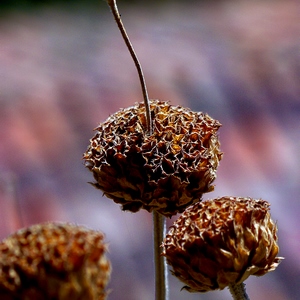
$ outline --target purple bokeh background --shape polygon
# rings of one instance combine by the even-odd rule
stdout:
[[[63,9],[45,8],[29,12],[6,14],[0,21],[0,238],[4,237],[21,227],[45,221],[70,221],[103,231],[110,248],[109,256],[113,267],[110,300],[154,300],[154,278],[152,244],[152,215],[143,211],[134,214],[120,211],[120,207],[89,185],[93,175],[83,166],[82,156],[97,125],[120,108],[143,101],[136,71],[107,6],[101,4],[98,10]],[[211,3],[191,2],[173,3],[149,6],[127,6],[120,0],[119,7],[126,27],[143,66],[150,97],[167,100],[172,104],[186,106],[196,111],[204,111],[224,124],[220,131],[221,148],[224,153],[219,169],[214,192],[205,195],[205,199],[227,195],[262,198],[271,202],[271,215],[278,225],[280,253],[285,259],[277,270],[262,277],[250,277],[246,282],[250,299],[295,300],[300,298],[300,222],[299,218],[300,172],[300,5],[297,0],[225,1]],[[182,283],[170,275],[170,299],[204,299],[232,299],[227,290],[199,295],[181,291]]]

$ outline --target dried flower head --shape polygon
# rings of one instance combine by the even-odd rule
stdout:
[[[173,267],[173,274],[186,284],[186,289],[193,292],[204,292],[217,289],[222,289],[229,285],[241,283],[251,275],[261,276],[275,269],[282,259],[276,256],[279,251],[276,234],[277,228],[270,216],[268,202],[249,198],[224,197],[213,200],[200,202],[188,208],[171,227],[163,243],[163,254],[166,258],[168,263]]]
[[[118,111],[97,127],[95,136],[90,140],[90,144],[84,155],[85,165],[93,174],[96,181],[93,185],[103,191],[105,195],[117,203],[121,204],[123,209],[135,212],[142,208],[150,212],[154,210],[166,216],[171,216],[182,211],[188,206],[201,198],[202,194],[213,190],[212,183],[216,177],[216,171],[222,155],[219,149],[219,143],[217,132],[221,124],[207,115],[177,106],[172,106],[165,102],[157,100],[151,100],[150,106],[153,123],[153,134],[146,133],[146,123],[145,108],[143,103]]]
[[[106,298],[105,288],[110,276],[110,265],[105,256],[106,247],[103,241],[103,234],[97,231],[91,230],[81,226],[76,226],[71,224],[55,223],[47,223],[32,226],[18,231],[1,242],[0,247],[0,298],[3,300],[54,300],[68,300],[72,299],[81,300],[102,300]]]

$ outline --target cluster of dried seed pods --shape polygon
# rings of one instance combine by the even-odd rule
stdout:
[[[206,114],[195,112],[179,106],[173,106],[164,101],[152,100],[150,106],[153,128],[152,134],[147,134],[146,127],[145,107],[142,103],[119,111],[111,116],[97,127],[95,136],[90,140],[90,144],[84,155],[85,164],[88,169],[92,171],[96,181],[93,185],[103,191],[105,195],[117,203],[121,204],[123,209],[135,212],[142,208],[150,212],[154,210],[168,217],[180,212],[193,203],[198,202],[202,194],[213,190],[212,182],[216,179],[216,171],[222,155],[219,149],[219,142],[217,132],[220,126],[219,122],[213,119]]]
[[[239,299],[247,299],[237,286],[243,288],[242,282],[250,275],[262,275],[276,268],[282,258],[276,257],[278,251],[276,226],[270,218],[268,202],[249,198],[225,197],[201,203],[202,195],[213,190],[213,183],[219,163],[222,157],[217,132],[221,124],[204,113],[197,113],[185,108],[171,106],[167,102],[156,100],[149,101],[142,69],[122,23],[115,0],[107,0],[122,35],[136,65],[143,92],[144,102],[129,108],[123,109],[114,114],[96,128],[96,133],[84,155],[85,165],[93,174],[95,181],[93,185],[103,191],[106,196],[122,206],[123,210],[135,212],[141,209],[168,217],[184,211],[181,217],[173,224],[162,245],[163,254],[173,269],[173,274],[186,283],[186,290],[202,292],[229,287],[234,295],[243,295]],[[158,293],[156,300],[162,300],[167,298],[164,293]],[[157,267],[162,273],[164,268],[158,263]]]
[[[206,114],[195,112],[179,106],[172,106],[168,102],[156,100],[149,101],[141,67],[122,24],[116,5],[116,0],[107,0],[138,70],[145,102],[116,112],[96,128],[96,133],[84,155],[85,165],[93,174],[96,181],[92,184],[125,210],[136,212],[141,209],[168,217],[184,212],[171,228],[162,245],[163,254],[173,269],[173,274],[186,284],[185,288],[190,291],[203,292],[232,286],[232,292],[236,293],[236,287],[251,275],[259,276],[275,269],[282,258],[278,257],[277,229],[269,214],[269,205],[266,201],[247,198],[227,197],[201,202],[203,194],[212,191],[217,169],[222,156],[217,132],[221,124]],[[0,295],[3,300],[24,299],[38,300],[47,299],[66,300],[70,299],[101,300],[106,298],[105,290],[110,274],[110,265],[105,256],[106,247],[101,233],[69,224],[48,223],[30,227],[17,232],[0,243]],[[156,300],[163,300],[165,293],[161,293]]]
[[[271,219],[269,211],[269,202],[250,198],[232,197],[222,197],[197,203],[190,207],[178,218],[170,229],[162,245],[163,249],[163,254],[167,259],[168,263],[173,267],[173,274],[186,284],[185,289],[194,292],[204,292],[219,289],[223,289],[228,286],[241,284],[251,275],[261,276],[275,269],[280,262],[281,258],[277,256],[279,249],[277,243],[277,226]]]
[[[141,104],[122,110],[114,114],[96,128],[96,133],[84,155],[86,167],[92,172],[96,181],[93,185],[103,191],[105,195],[121,205],[123,209],[135,212],[142,208],[148,211],[156,211],[166,217],[184,211],[181,217],[173,224],[162,245],[163,254],[173,269],[173,274],[185,283],[188,291],[203,292],[240,284],[250,275],[262,275],[275,269],[279,263],[276,227],[269,214],[269,205],[266,201],[247,198],[227,197],[201,202],[202,194],[212,190],[217,168],[222,157],[217,132],[220,126],[219,122],[202,113],[197,113],[185,108],[171,106],[167,102],[151,100],[150,107],[154,131],[150,135],[146,132],[145,106]]]
[[[46,223],[31,226],[20,230],[8,237],[0,243],[0,299],[5,300],[54,300],[68,300],[72,299],[81,300],[104,300],[106,297],[105,289],[110,277],[110,264],[105,255],[106,250],[106,246],[103,241],[104,237],[101,232],[93,230],[67,223]]]

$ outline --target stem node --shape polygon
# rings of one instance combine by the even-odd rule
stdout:
[[[246,292],[245,285],[244,283],[239,283],[241,284],[233,284],[229,285],[229,289],[232,296],[234,300],[250,300]]]

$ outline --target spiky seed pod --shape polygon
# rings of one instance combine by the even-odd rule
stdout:
[[[110,264],[105,255],[106,250],[106,246],[103,242],[103,233],[88,229],[84,227],[61,223],[47,223],[32,226],[18,231],[7,238],[0,243],[0,299],[5,300],[68,300],[72,299],[81,300],[102,300],[106,298],[105,288],[108,282],[110,275]]]
[[[163,249],[163,254],[173,269],[173,274],[186,284],[186,289],[192,292],[204,292],[224,288],[229,285],[241,283],[251,275],[261,276],[275,269],[280,262],[281,258],[276,256],[279,250],[276,235],[277,227],[271,219],[269,211],[269,203],[263,200],[256,200],[251,198],[223,197],[212,200],[200,202],[186,209],[170,229],[162,245]]]
[[[90,144],[84,155],[85,165],[93,174],[96,181],[93,185],[102,190],[107,197],[122,205],[123,210],[135,212],[142,208],[150,212],[154,210],[168,217],[183,211],[186,207],[200,199],[202,194],[213,190],[212,183],[216,177],[216,171],[222,155],[219,149],[219,143],[217,132],[220,126],[219,122],[213,119],[206,114],[194,112],[189,109],[178,106],[172,106],[165,102],[151,99],[150,106],[153,123],[153,132],[150,136],[146,131],[146,123],[145,108],[143,103],[118,111],[97,127],[95,136],[90,140]]]

